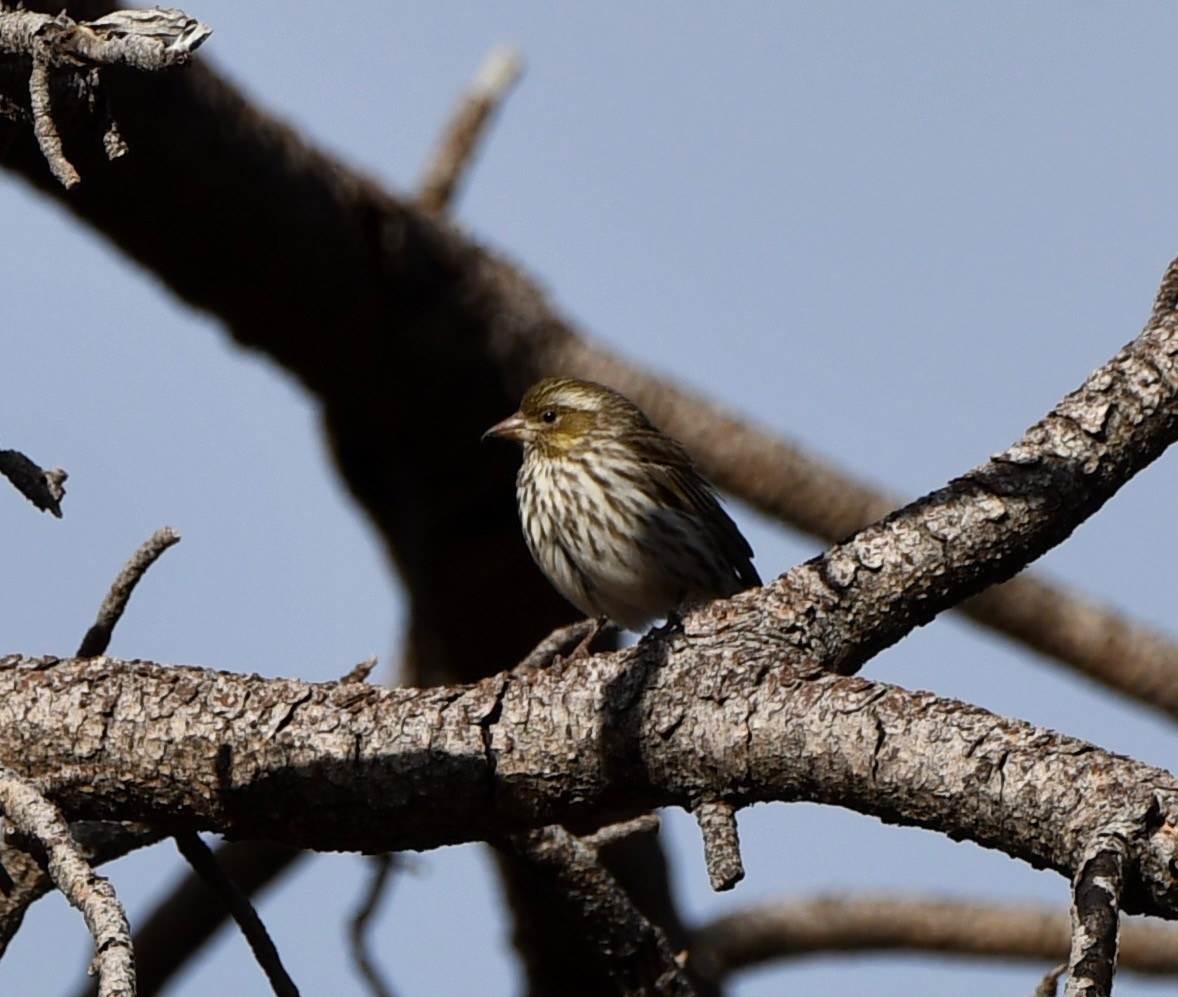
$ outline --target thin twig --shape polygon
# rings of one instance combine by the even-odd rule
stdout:
[[[211,896],[204,881],[190,870],[183,879],[137,926],[134,939],[141,988],[144,994],[159,994],[194,954],[200,950],[227,919],[226,909]],[[264,841],[236,841],[222,843],[215,851],[217,862],[240,888],[250,896],[257,896],[307,853],[299,849]],[[93,997],[92,993],[84,992],[77,997]]]
[[[63,485],[68,476],[62,468],[43,469],[19,450],[0,450],[0,472],[31,502],[40,510],[50,512],[57,518],[62,518],[60,503],[65,493]]]
[[[41,152],[55,178],[67,189],[74,187],[81,179],[77,171],[65,156],[60,136],[53,116],[49,80],[50,58],[41,40],[37,38],[32,53],[32,64],[29,81],[30,106],[33,119],[33,130]]]
[[[250,901],[226,874],[209,849],[194,831],[175,834],[176,846],[195,871],[216,892],[239,926],[256,958],[266,975],[277,997],[298,997],[298,990],[284,968],[277,950]]]
[[[1110,997],[1116,968],[1120,897],[1123,887],[1125,865],[1129,858],[1127,842],[1120,834],[1112,833],[1099,837],[1090,848],[1074,879],[1071,914],[1072,938],[1064,997]]]
[[[1044,975],[1032,993],[1032,997],[1056,997],[1058,988],[1058,981],[1067,972],[1067,966],[1065,962],[1053,968]]]
[[[661,825],[657,814],[643,814],[630,819],[606,825],[580,838],[586,845],[596,850],[605,848],[638,834],[656,833]]]
[[[542,880],[546,882],[599,951],[620,991],[628,995],[690,995],[696,992],[661,929],[648,920],[598,859],[597,851],[559,825],[550,826],[510,836],[508,846],[512,852],[529,863]]]
[[[709,801],[698,805],[694,812],[703,840],[706,867],[712,889],[718,892],[731,890],[745,875],[741,857],[735,809],[723,801]]]
[[[393,991],[383,978],[368,945],[368,932],[373,916],[384,893],[392,871],[397,867],[397,858],[392,852],[379,855],[371,856],[371,875],[367,892],[351,919],[349,934],[352,957],[360,974],[376,997],[393,997]]]
[[[53,890],[53,884],[41,865],[27,853],[17,848],[5,836],[0,838],[0,861],[10,881],[9,888],[0,892],[0,959],[4,955],[10,942],[20,928],[24,915],[31,904]],[[82,821],[70,824],[71,833],[83,858],[93,866],[113,860],[139,848],[153,844],[166,835],[160,829],[137,823],[119,822]]]
[[[377,657],[371,654],[369,657],[360,662],[351,669],[340,680],[341,683],[366,683],[370,674],[377,664]]]
[[[6,820],[6,825],[32,841],[43,851],[46,872],[71,905],[80,910],[94,940],[95,952],[90,971],[99,977],[98,997],[134,997],[136,990],[135,968],[130,931],[124,910],[109,882],[95,873],[84,857],[67,824],[55,806],[30,782],[9,769],[0,766],[0,809]]]
[[[425,212],[439,214],[447,210],[472,162],[474,154],[487,126],[521,74],[524,63],[519,53],[512,48],[499,48],[490,53],[468,90],[460,99],[443,134],[433,152],[418,188],[417,204]]]
[[[155,532],[137,550],[116,577],[100,607],[96,621],[88,630],[77,652],[77,657],[93,657],[103,654],[109,645],[114,629],[124,612],[135,587],[148,569],[167,549],[180,541],[180,536],[171,527],[163,527]]]

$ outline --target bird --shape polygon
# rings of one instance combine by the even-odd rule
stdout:
[[[560,594],[591,620],[591,627],[571,657],[587,653],[590,642],[607,622],[639,633],[657,619],[676,619],[685,608],[761,585],[750,545],[720,503],[715,488],[698,470],[685,447],[658,429],[638,406],[618,392],[592,381],[552,376],[527,389],[517,412],[488,429],[484,436],[518,441],[523,446],[523,461],[516,479],[517,502],[525,541],[538,567]]]

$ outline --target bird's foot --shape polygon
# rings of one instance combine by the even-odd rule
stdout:
[[[537,645],[523,660],[518,667],[523,670],[539,668],[560,667],[565,663],[588,655],[590,645],[607,622],[604,618],[588,618],[554,631]],[[561,654],[574,640],[578,641],[576,647],[567,655]]]

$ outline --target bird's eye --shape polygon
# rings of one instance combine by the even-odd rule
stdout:
[[[555,422],[557,417],[556,410],[549,409],[542,412],[541,419],[544,423],[551,424]]]

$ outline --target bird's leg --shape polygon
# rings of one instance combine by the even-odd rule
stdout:
[[[590,645],[608,622],[606,617],[600,616],[590,618],[586,621],[589,625],[588,629],[577,646],[566,660],[574,660],[588,655]]]
[[[647,634],[646,637],[661,636],[669,636],[673,634],[677,631],[681,631],[683,626],[683,618],[682,611],[677,608],[669,611],[662,625],[651,629]]]
[[[522,670],[548,667],[563,660],[560,653],[575,640],[579,642],[569,658],[582,657],[587,651],[589,643],[593,640],[605,622],[604,618],[587,618],[554,631],[540,642],[520,663],[517,667]]]

